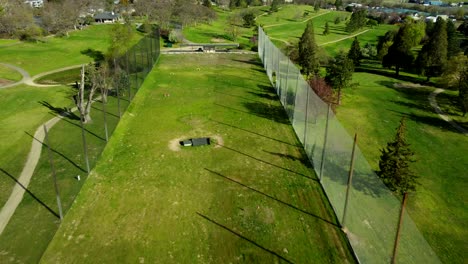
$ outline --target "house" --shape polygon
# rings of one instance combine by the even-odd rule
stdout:
[[[95,22],[102,23],[114,23],[120,20],[120,15],[116,14],[113,12],[104,12],[96,14],[95,13],[94,18]]]
[[[30,7],[37,8],[43,7],[44,1],[42,0],[25,0],[27,1],[23,2],[32,6]]]
[[[447,20],[449,18],[448,15],[439,15],[435,16],[430,16],[426,17],[426,21],[431,21],[435,23],[439,17],[443,19],[443,20]]]

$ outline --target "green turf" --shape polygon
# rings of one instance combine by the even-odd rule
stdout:
[[[41,157],[32,177],[28,190],[12,218],[0,237],[0,251],[3,259],[2,263],[37,263],[45,250],[49,242],[53,237],[59,225],[58,210],[47,149],[43,147]],[[52,149],[54,165],[56,170],[62,205],[65,214],[68,210],[86,179],[86,164],[84,158],[80,124],[75,114],[56,124],[49,132],[49,141]],[[93,167],[105,145],[105,137],[102,107],[101,102],[95,102],[92,107],[92,123],[85,125],[87,148],[91,168]],[[109,133],[113,132],[118,120],[117,100],[110,96],[107,108],[108,113],[107,117]],[[41,105],[41,109],[51,112],[45,116],[50,119],[55,116],[57,111],[69,106],[72,102],[68,97],[66,101],[47,101],[55,111]],[[4,172],[0,171],[2,182],[10,184],[14,182],[11,177],[18,178],[18,173],[5,167]],[[31,136],[34,132],[23,133],[29,144],[32,140]],[[129,103],[122,99],[121,106],[123,111]],[[79,174],[82,181],[76,180]],[[4,193],[9,196],[9,191]]]
[[[31,42],[24,42],[18,45],[3,47],[0,50],[0,61],[3,62],[13,64],[24,69],[33,75],[67,66],[81,64],[95,60],[91,56],[85,54],[88,49],[95,51],[106,52],[109,42],[109,30],[112,25],[92,25],[82,30],[71,32],[69,37],[55,37],[45,38],[44,42],[33,43]],[[142,36],[136,33],[135,42]]]
[[[72,83],[76,82],[74,81],[80,80],[80,68],[75,68],[77,69],[72,69],[55,73],[44,76],[35,80],[36,83],[43,84],[61,84],[66,85]]]
[[[22,75],[18,72],[15,70],[0,64],[0,86],[1,84],[1,80],[14,81],[18,81],[22,79]]]
[[[21,172],[31,145],[32,139],[28,134],[33,135],[38,126],[52,117],[49,113],[50,110],[42,105],[41,102],[46,101],[53,105],[69,106],[70,100],[68,96],[69,88],[60,86],[43,89],[22,85],[14,88],[0,89],[0,103],[2,106],[2,111],[0,111],[0,168],[6,171],[17,178]],[[0,172],[0,204],[4,204],[9,196],[14,182],[8,177]]]
[[[379,150],[385,146],[387,142],[393,140],[399,120],[403,115],[407,117],[408,139],[417,161],[412,167],[421,180],[416,193],[410,196],[408,209],[411,216],[424,236],[441,260],[446,263],[463,263],[466,251],[464,241],[468,234],[465,224],[468,216],[464,200],[464,190],[466,186],[463,174],[468,166],[468,161],[464,156],[468,140],[435,114],[427,99],[433,88],[415,87],[411,85],[395,88],[396,84],[406,82],[397,79],[366,73],[355,73],[352,79],[360,84],[355,88],[344,90],[343,104],[338,109],[338,117],[350,133],[358,132],[360,140],[360,147],[374,169],[378,169]]]
[[[259,263],[277,263],[282,262],[307,263],[313,260],[318,263],[354,262],[330,208],[326,203],[318,182],[264,73],[255,56],[237,55],[161,56],[160,63],[150,75],[122,120],[96,168],[92,173],[42,259],[42,263],[61,262],[72,262],[79,258],[81,263],[143,262],[148,263],[223,263],[236,262]],[[215,140],[211,146],[179,149],[178,140],[209,135]]]

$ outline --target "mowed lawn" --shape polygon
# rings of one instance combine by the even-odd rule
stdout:
[[[466,259],[466,239],[468,232],[466,225],[468,214],[466,203],[466,180],[468,165],[468,158],[466,154],[468,147],[468,138],[457,131],[435,113],[428,100],[428,96],[435,89],[431,87],[422,87],[393,78],[360,72],[354,74],[353,81],[360,83],[357,87],[344,90],[342,106],[338,107],[337,116],[350,133],[358,132],[360,140],[359,146],[373,168],[378,169],[378,163],[381,149],[386,146],[387,142],[394,140],[396,129],[402,116],[407,118],[407,140],[415,154],[416,162],[411,164],[411,168],[419,178],[416,192],[409,195],[407,208],[410,216],[415,222],[425,238],[443,263],[464,263]],[[445,102],[446,94],[442,94],[437,97],[441,103]],[[467,118],[463,120],[460,116],[459,121],[466,122]]]
[[[148,77],[117,128],[110,142],[42,258],[42,263],[120,263],[124,262],[155,263],[231,263],[236,262],[259,263],[345,263],[354,262],[344,237],[296,137],[256,57],[251,55],[200,55],[162,55],[158,65]],[[212,137],[212,145],[197,147],[180,147],[178,140],[206,136]]]

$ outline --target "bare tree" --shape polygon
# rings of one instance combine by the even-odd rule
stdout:
[[[0,33],[4,33],[10,36],[13,36],[18,33],[34,26],[33,15],[33,10],[29,5],[24,3],[20,0],[0,0]]]
[[[99,80],[100,76],[99,72],[93,64],[91,64],[86,67],[82,65],[81,74],[81,80],[78,87],[78,91],[77,95],[73,96],[74,101],[80,113],[80,116],[83,122],[84,123],[88,123],[92,121],[90,114],[91,110],[91,106],[93,99],[95,93],[99,85]],[[85,96],[86,91],[85,90],[85,79],[89,85],[89,90],[87,96]],[[86,69],[88,73],[88,77],[86,77]],[[85,102],[85,97],[88,99]]]

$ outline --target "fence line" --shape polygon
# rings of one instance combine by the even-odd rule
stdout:
[[[389,263],[392,259],[392,255],[400,211],[400,202],[378,177],[357,146],[355,150],[354,174],[351,186],[347,192],[348,177],[353,147],[353,139],[340,123],[327,104],[320,99],[312,90],[297,67],[273,43],[259,26],[258,54],[295,131],[297,136],[303,145],[304,149],[316,172],[336,215],[340,222],[356,255],[361,263]],[[422,235],[409,215],[405,211],[397,259],[397,263],[440,263],[438,258]],[[345,201],[347,205],[347,212],[344,216]]]

